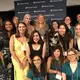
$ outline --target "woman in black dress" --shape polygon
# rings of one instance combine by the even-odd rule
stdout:
[[[60,40],[61,45],[63,48],[65,52],[69,49],[73,47],[73,38],[71,32],[68,28],[66,24],[65,23],[61,23],[59,26],[59,30]]]
[[[44,58],[45,58],[46,52],[46,42],[43,41],[40,34],[37,30],[34,30],[31,35],[29,43],[29,47],[30,49],[31,59],[34,55],[38,54],[42,56]]]

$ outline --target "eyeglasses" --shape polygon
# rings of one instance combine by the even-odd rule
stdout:
[[[69,54],[71,55],[66,55],[69,57],[76,55],[74,54]]]

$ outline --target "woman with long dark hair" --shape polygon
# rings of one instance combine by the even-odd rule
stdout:
[[[27,53],[28,48],[27,50],[28,44],[27,45],[28,39],[28,33],[26,31],[26,24],[23,22],[19,22],[18,27],[17,25],[17,29],[16,32],[17,30],[16,34],[12,35],[10,39],[10,47],[11,57],[14,68],[14,80],[26,80],[26,77],[27,71],[29,67],[29,53]]]
[[[2,30],[0,30],[0,51],[2,52],[3,60],[5,67],[5,68],[7,72],[7,76],[9,80],[9,76],[11,78],[12,77],[11,75],[12,71],[11,70],[12,66],[11,68],[12,64],[10,56],[12,56],[10,54],[9,45],[9,41],[12,34],[15,33],[15,28],[12,21],[8,19],[4,21],[2,28]],[[13,79],[12,78],[12,80],[13,80]]]
[[[48,80],[58,80],[57,75],[60,76],[59,79],[60,80],[61,80],[62,76],[62,65],[64,62],[63,52],[61,46],[58,45],[58,46],[53,47],[52,50],[52,55],[48,58],[47,65],[48,76]]]
[[[60,41],[62,48],[63,46],[64,51],[66,51],[71,48],[73,47],[73,39],[72,35],[70,31],[65,23],[60,23],[59,28]]]
[[[37,30],[34,30],[31,35],[30,38],[29,42],[30,52],[31,58],[36,54],[38,54],[42,56],[44,58],[45,58],[46,52],[46,42],[43,41],[40,34]]]
[[[58,29],[59,25],[58,21],[54,20],[53,20],[49,30],[48,33],[48,38],[49,50],[49,55],[51,55],[51,47],[58,45],[60,45],[59,40],[59,36]]]
[[[43,59],[41,55],[34,55],[32,59],[31,69],[28,71],[27,78],[26,80],[47,80],[46,67]]]

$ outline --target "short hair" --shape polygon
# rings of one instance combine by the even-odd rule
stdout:
[[[77,61],[79,59],[78,54],[78,52],[75,48],[71,48],[67,50],[67,54],[68,56],[68,52],[72,51],[73,52],[77,55]]]

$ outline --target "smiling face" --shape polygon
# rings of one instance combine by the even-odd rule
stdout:
[[[68,25],[70,25],[71,21],[70,17],[68,15],[65,19],[65,23]]]
[[[39,35],[36,31],[33,36],[33,41],[36,43],[38,43],[40,39]]]
[[[80,24],[78,24],[75,28],[75,32],[77,36],[80,36]]]
[[[8,31],[11,31],[13,28],[12,23],[10,21],[6,21],[5,25],[5,29]]]
[[[44,14],[43,16],[41,13],[38,17],[38,20],[40,24],[43,24],[45,20]]]
[[[75,62],[77,60],[77,56],[73,51],[69,51],[67,54],[67,57],[70,62]]]
[[[60,25],[59,30],[59,34],[62,36],[64,36],[66,32],[66,29],[64,25]]]
[[[30,24],[31,18],[32,17],[28,14],[27,13],[24,17],[24,21],[26,24]]]
[[[52,23],[52,25],[54,29],[54,30],[58,29],[58,23],[56,21]]]
[[[77,17],[77,21],[80,22],[80,14],[78,14]]]
[[[26,26],[22,23],[21,22],[18,26],[18,30],[20,34],[24,34],[26,30]]]
[[[56,59],[59,59],[60,55],[60,50],[58,49],[56,49],[53,54]]]
[[[18,24],[19,22],[19,18],[16,16],[14,16],[13,19],[14,24]]]
[[[33,64],[34,64],[36,68],[40,68],[41,66],[41,62],[42,62],[40,57],[39,56],[35,56],[33,59]]]

